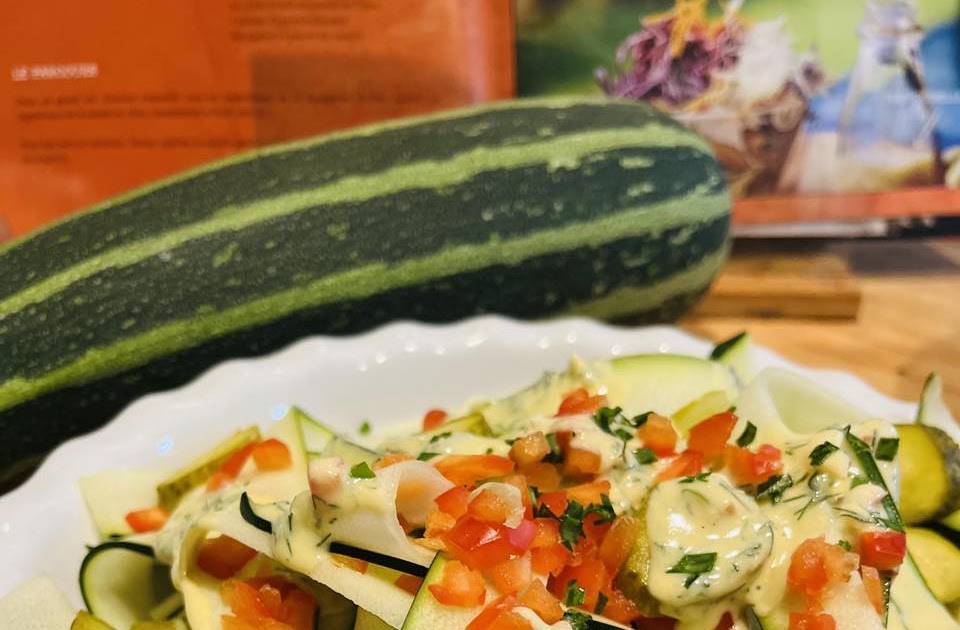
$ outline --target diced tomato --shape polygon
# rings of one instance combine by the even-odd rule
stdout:
[[[395,452],[388,452],[381,457],[372,464],[372,470],[380,470],[404,461],[409,461],[413,459],[413,457],[407,453]]]
[[[514,468],[514,462],[508,458],[491,454],[483,455],[450,455],[438,458],[435,466],[439,472],[456,485],[469,486],[474,486],[478,481],[498,477],[502,477],[512,472]]]
[[[134,532],[138,533],[142,533],[154,531],[161,529],[167,521],[171,513],[162,507],[153,507],[140,510],[132,511],[125,515],[125,520]]]
[[[645,447],[650,448],[659,457],[665,457],[675,453],[678,436],[671,421],[667,418],[658,414],[650,413],[645,423],[637,429],[636,434]]]
[[[461,486],[455,486],[435,498],[435,502],[441,511],[456,518],[458,518],[467,512],[469,500],[470,491]]]
[[[905,533],[889,530],[882,531],[869,531],[862,533],[859,540],[860,546],[860,554],[861,564],[881,570],[886,571],[894,570],[901,565],[906,554],[906,537]]]
[[[503,533],[502,528],[478,521],[466,516],[459,520],[454,527],[442,537],[449,552],[456,558],[472,569],[482,569],[509,559],[518,553]]]
[[[446,411],[439,409],[430,409],[425,414],[422,421],[422,425],[423,431],[431,431],[437,429],[444,423],[448,416]]]
[[[502,611],[486,628],[486,630],[534,630],[528,620],[518,613],[510,611]]]
[[[543,582],[538,579],[533,579],[528,586],[519,597],[519,604],[533,610],[546,624],[553,624],[559,621],[563,616],[563,609],[560,603],[547,589]]]
[[[607,521],[603,521],[600,515],[592,514],[587,516],[583,520],[583,526],[584,536],[593,542],[598,549],[610,530],[612,525]]]
[[[570,487],[566,489],[566,495],[569,500],[574,500],[585,506],[592,503],[601,504],[602,500],[602,495],[609,495],[611,487],[610,482],[606,480],[598,480],[593,482]]]
[[[665,465],[657,474],[655,478],[657,482],[661,482],[676,478],[697,475],[702,471],[703,457],[701,453],[688,450],[676,456]]]
[[[620,591],[612,587],[603,591],[608,600],[601,613],[605,617],[625,625],[629,625],[632,621],[640,616],[640,611],[636,604],[628,598]]]
[[[884,610],[885,602],[884,603],[883,583],[876,568],[869,566],[862,566],[860,570],[862,580],[867,597],[870,602],[878,614],[882,615]]]
[[[564,475],[571,478],[577,479],[590,478],[599,473],[601,465],[601,458],[600,454],[590,450],[571,447],[566,450],[562,466]]]
[[[567,507],[567,491],[559,490],[561,491],[546,492],[542,493],[539,498],[539,503],[549,509],[552,514],[559,516],[564,513]]]
[[[277,585],[274,580],[249,580],[227,579],[221,586],[220,593],[223,601],[230,609],[234,616],[222,616],[223,628],[266,628],[272,630],[310,630],[313,626],[316,604],[313,598],[303,591],[288,583]]]
[[[530,466],[538,463],[551,452],[550,445],[542,431],[538,431],[518,438],[511,446],[509,455],[517,464],[520,467]]]
[[[560,542],[559,529],[559,524],[557,520],[550,518],[536,518],[534,521],[536,532],[533,540],[531,543],[531,548],[540,548],[559,543]]]
[[[836,623],[834,618],[830,615],[826,613],[790,613],[789,624],[788,630],[836,630]]]
[[[601,395],[590,395],[587,389],[582,387],[571,391],[564,397],[558,409],[556,416],[558,417],[590,413],[595,411],[606,404],[606,397]]]
[[[427,517],[425,527],[424,538],[436,538],[441,536],[454,527],[456,523],[456,518],[438,509],[430,513]]]
[[[723,455],[726,444],[737,422],[737,416],[731,412],[720,412],[700,422],[691,429],[688,442],[688,449],[702,453],[708,460]]]
[[[199,568],[208,574],[220,580],[224,580],[232,577],[257,555],[256,551],[227,536],[221,536],[206,539],[200,544],[197,554],[196,561]]]
[[[570,584],[575,581],[578,587],[583,589],[584,593],[583,608],[587,610],[593,610],[596,605],[601,591],[607,589],[611,581],[611,576],[602,562],[595,558],[586,558],[577,566],[567,566],[551,581],[553,594],[562,600],[566,597],[567,590]]]
[[[524,518],[533,519],[531,495],[528,482],[525,476],[521,474],[512,474],[503,478],[502,482],[516,488],[520,495],[522,504],[524,508]]]
[[[517,602],[514,596],[510,595],[505,595],[496,599],[492,602],[482,611],[466,626],[465,630],[487,630],[497,617],[503,612],[509,610],[515,606]]]
[[[533,578],[532,566],[529,554],[526,554],[501,562],[487,568],[483,571],[484,575],[501,594],[514,594],[526,588]]]
[[[398,577],[394,582],[395,585],[407,592],[415,596],[422,584],[423,579],[419,577],[411,575],[403,574]]]
[[[428,588],[438,602],[446,605],[462,607],[473,607],[482,605],[485,599],[486,587],[482,574],[477,571],[472,570],[455,560],[450,560],[444,567],[443,575],[439,583],[429,585]]]
[[[734,480],[739,484],[756,484],[761,483],[773,475],[782,471],[781,450],[769,444],[762,444],[755,453],[746,448],[735,446],[727,446],[724,453],[725,464]]]
[[[641,531],[641,521],[636,517],[625,515],[619,517],[613,522],[612,526],[601,544],[598,552],[598,556],[611,574],[616,574],[620,567],[626,559],[633,547],[635,541]]]
[[[805,540],[797,547],[792,555],[787,575],[788,586],[795,592],[806,596],[808,600],[816,602],[824,588],[831,584],[847,580],[851,571],[857,568],[858,563],[856,554],[849,553],[837,545],[827,543],[823,537]]]
[[[553,491],[560,487],[561,481],[561,475],[556,465],[549,463],[544,462],[524,467],[522,470],[529,485],[545,492]]]
[[[482,490],[468,503],[467,514],[471,517],[479,521],[498,524],[502,523],[509,517],[512,508],[509,502],[501,495],[489,490]]]
[[[547,575],[555,575],[572,559],[573,555],[562,543],[558,542],[553,544],[531,549],[531,559],[533,568],[537,573]]]
[[[263,471],[274,471],[288,469],[292,464],[292,457],[289,449],[286,444],[274,438],[261,441],[255,444],[251,452],[251,455],[258,470]]]
[[[532,519],[524,519],[514,528],[504,527],[503,532],[514,549],[521,553],[524,552],[530,548],[537,533],[537,528]]]
[[[727,612],[722,617],[720,621],[714,630],[731,630],[734,626],[734,621],[731,613]]]
[[[255,443],[250,443],[233,452],[210,477],[207,482],[206,489],[209,491],[215,491],[221,488],[238,477],[240,472],[253,450]]]

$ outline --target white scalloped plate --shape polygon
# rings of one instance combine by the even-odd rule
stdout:
[[[279,417],[291,402],[342,431],[354,432],[362,420],[369,418],[375,427],[420,416],[430,406],[456,407],[469,397],[505,395],[535,380],[543,371],[561,369],[572,354],[594,358],[645,352],[668,352],[706,356],[712,345],[671,327],[616,328],[581,319],[566,319],[540,323],[524,323],[497,317],[484,317],[442,327],[399,322],[360,336],[348,338],[309,338],[268,357],[225,362],[180,389],[148,396],[136,401],[104,428],[60,446],[25,485],[0,499],[0,596],[40,572],[48,575],[80,606],[76,574],[87,544],[96,541],[76,484],[77,478],[106,468],[178,466],[236,428]],[[874,415],[900,421],[912,418],[915,406],[879,394],[857,378],[841,372],[799,368],[767,350],[758,349],[758,366],[779,365],[797,370]]]

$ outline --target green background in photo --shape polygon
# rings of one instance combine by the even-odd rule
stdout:
[[[599,92],[593,74],[598,67],[612,67],[615,50],[629,34],[639,29],[640,16],[666,11],[673,7],[673,0],[520,0],[518,7],[518,85],[521,95],[568,92]],[[787,18],[787,28],[798,52],[816,48],[829,78],[836,78],[848,72],[855,61],[859,44],[857,28],[862,19],[867,0],[745,0],[740,15],[751,21],[767,20],[783,16]],[[915,0],[918,10],[918,20],[925,27],[956,19],[960,13],[960,0]],[[720,16],[722,7],[717,0],[710,0],[708,9],[711,16]]]

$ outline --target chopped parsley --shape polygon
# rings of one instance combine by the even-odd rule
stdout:
[[[633,453],[634,457],[639,464],[644,465],[650,464],[656,462],[658,458],[652,449],[644,447],[634,450]]]
[[[794,485],[794,481],[788,473],[783,475],[773,475],[757,487],[757,491],[756,498],[759,500],[764,499],[768,499],[774,504],[779,503],[782,499],[784,493]]]
[[[587,614],[583,612],[571,609],[567,609],[563,614],[563,619],[569,623],[572,630],[589,630],[590,626],[591,617]]]
[[[564,601],[566,606],[578,606],[583,604],[585,600],[586,592],[584,588],[578,584],[576,580],[572,580],[567,584],[566,588]]]
[[[746,426],[741,434],[736,441],[737,445],[741,447],[746,447],[752,443],[756,437],[757,432],[757,428],[753,423],[748,421]]]
[[[894,460],[897,454],[899,447],[899,438],[890,438],[884,437],[878,439],[874,452],[874,456],[876,460],[885,461],[889,462]]]
[[[607,495],[601,495],[601,504],[592,503],[585,507],[575,500],[569,500],[563,513],[559,516],[555,514],[543,503],[535,504],[534,516],[541,518],[553,518],[559,522],[559,530],[561,541],[571,551],[584,534],[584,519],[591,514],[597,516],[596,524],[602,524],[612,522],[617,517],[612,503]],[[534,498],[534,499],[539,498],[539,494]]]
[[[839,540],[837,543],[838,546],[849,552],[853,549],[850,542],[846,540]]]
[[[556,433],[546,433],[545,438],[549,444],[550,451],[542,460],[543,462],[552,463],[559,463],[563,461],[563,453],[558,443]]]
[[[715,566],[718,554],[714,552],[706,552],[708,553],[689,554],[685,554],[674,566],[667,570],[667,574],[686,574],[689,576],[684,583],[685,588],[689,588],[702,574],[713,570]]]
[[[686,484],[697,482],[705,482],[709,477],[712,473],[710,471],[706,471],[695,475],[685,477],[679,481],[679,483]]]
[[[351,467],[350,471],[350,475],[352,478],[363,479],[368,479],[373,478],[376,476],[369,466],[366,462],[360,462]]]
[[[594,422],[605,432],[619,438],[625,442],[629,440],[634,436],[630,429],[634,429],[645,423],[650,412],[629,418],[623,414],[621,407],[602,407],[594,413],[593,418]]]
[[[600,592],[598,595],[598,599],[594,609],[594,614],[601,614],[605,608],[608,601],[608,597],[604,593]]]
[[[828,441],[826,441],[814,448],[811,452],[809,458],[812,465],[817,466],[821,465],[830,455],[839,450],[839,447]]]
[[[370,434],[372,428],[370,422],[367,420],[363,420],[360,425],[357,432],[361,435],[366,435]]]
[[[433,444],[440,440],[451,436],[453,432],[447,431],[435,435],[430,438],[429,443]]]
[[[428,461],[439,455],[439,453],[433,452],[429,452],[425,451],[418,454],[417,460],[422,461]]]

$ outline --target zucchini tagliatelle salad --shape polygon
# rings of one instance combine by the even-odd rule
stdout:
[[[894,426],[829,395],[793,373],[773,368],[751,375],[742,358],[748,339],[742,336],[719,347],[711,360],[659,353],[596,361],[572,360],[568,367],[507,398],[469,405],[461,412],[429,411],[415,429],[352,442],[295,407],[266,430],[242,429],[180,471],[107,472],[82,480],[81,490],[104,541],[90,550],[80,570],[81,591],[89,611],[78,614],[74,628],[234,630],[382,629],[399,628],[494,630],[643,628],[689,630],[879,630],[883,628],[949,629],[959,626],[933,595],[907,552],[905,529],[897,501],[899,436]]]

